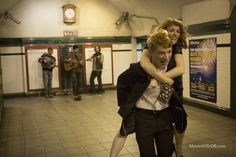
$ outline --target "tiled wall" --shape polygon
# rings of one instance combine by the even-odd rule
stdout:
[[[37,38],[32,40],[30,39],[22,39],[22,45],[13,41],[15,40],[5,39],[0,39],[0,47],[2,60],[3,74],[3,86],[4,94],[28,93],[27,88],[27,75],[26,71],[25,50],[25,46],[37,46],[43,46],[52,45],[60,47],[66,45],[71,45],[75,44],[78,45],[95,44],[99,45],[108,44],[112,45],[113,67],[113,81],[114,79],[113,85],[116,85],[116,81],[119,74],[129,67],[129,63],[133,62],[133,58],[134,54],[132,52],[131,40],[130,37],[117,37],[113,38],[105,37],[97,37],[95,38],[81,38],[75,39],[71,41],[61,38],[44,38],[46,39]]]
[[[25,91],[25,87],[24,84],[26,83],[25,76],[26,78],[25,71],[25,56],[22,52],[22,47],[18,46],[13,46],[15,47],[0,47],[1,51],[2,72],[3,84],[3,92],[6,93],[20,93]]]

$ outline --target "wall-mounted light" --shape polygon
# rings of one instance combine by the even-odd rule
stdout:
[[[12,14],[7,11],[4,13],[4,18],[7,19],[9,19],[13,21],[14,23],[18,24],[22,23],[21,22],[17,20],[17,19],[12,16]]]
[[[129,17],[129,13],[127,12],[123,12],[119,19],[117,21],[116,19],[115,25],[117,25],[117,26],[124,22],[125,21],[127,21]]]

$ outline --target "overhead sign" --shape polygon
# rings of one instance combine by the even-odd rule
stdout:
[[[64,30],[63,33],[64,37],[77,37],[78,35],[78,31],[76,30]]]

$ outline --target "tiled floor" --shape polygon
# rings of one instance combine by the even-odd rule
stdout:
[[[82,95],[82,101],[76,102],[69,96],[56,96],[52,99],[47,99],[43,97],[30,97],[5,99],[5,114],[0,133],[0,157],[89,157],[108,157],[110,147],[113,139],[119,128],[121,119],[117,113],[116,91],[111,90],[101,95]],[[236,156],[236,120],[209,112],[187,106],[185,106],[189,116],[188,126],[184,142],[184,157],[232,157]],[[138,157],[139,155],[137,146],[134,135],[130,135],[120,155],[122,157]]]

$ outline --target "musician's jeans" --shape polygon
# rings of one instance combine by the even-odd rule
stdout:
[[[52,94],[52,82],[53,72],[50,70],[43,70],[43,78],[44,88],[45,92],[44,90],[45,96],[51,96]]]
[[[94,69],[91,73],[90,80],[90,91],[95,91],[95,86],[94,81],[97,76],[98,86],[98,91],[101,91],[99,92],[103,91],[102,86],[102,80],[101,75],[102,77],[102,71],[94,71]]]
[[[80,70],[74,69],[70,71],[71,73],[72,84],[73,90],[73,96],[79,96],[80,81],[81,73],[78,71]]]

